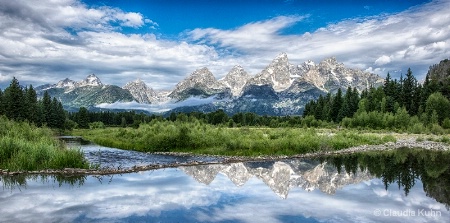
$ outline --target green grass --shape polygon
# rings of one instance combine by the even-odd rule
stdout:
[[[11,171],[27,171],[49,169],[78,168],[88,168],[89,166],[80,150],[70,149],[66,149],[63,144],[56,139],[52,131],[47,128],[39,128],[24,122],[17,122],[11,121],[0,115],[0,169],[7,169]]]
[[[390,141],[395,141],[395,137],[383,137],[379,135],[371,134],[359,134],[356,130],[326,131],[321,131],[310,128],[228,128],[218,127],[198,122],[185,122],[153,121],[148,124],[142,124],[138,129],[124,128],[114,128],[83,130],[74,130],[73,135],[79,135],[100,145],[124,149],[148,152],[190,152],[200,154],[229,155],[255,156],[262,155],[290,155],[322,151],[332,151],[365,144],[381,144]]]

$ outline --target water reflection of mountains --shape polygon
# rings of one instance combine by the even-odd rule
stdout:
[[[225,175],[237,186],[243,186],[252,176],[260,179],[278,195],[283,198],[287,197],[290,189],[297,187],[310,191],[317,189],[328,194],[333,194],[340,188],[346,185],[358,183],[369,179],[378,178],[382,179],[386,189],[394,183],[408,195],[410,190],[418,180],[422,181],[425,193],[439,202],[449,207],[450,203],[450,152],[434,152],[422,150],[401,149],[396,151],[358,153],[310,159],[296,159],[273,162],[255,162],[212,165],[180,167],[184,172],[203,184],[210,184],[219,172]]]
[[[355,173],[338,172],[336,168],[326,162],[321,163],[319,160],[302,160],[296,159],[291,160],[272,162],[259,162],[237,163],[212,165],[190,166],[180,167],[185,173],[191,176],[199,182],[206,184],[210,184],[220,172],[225,175],[237,186],[243,186],[250,178],[255,177],[261,180],[279,196],[283,198],[287,198],[290,188],[299,187],[309,191],[317,189],[328,194],[334,194],[336,190],[346,185],[360,182],[372,178],[367,171],[358,171]]]
[[[402,149],[391,151],[358,153],[309,159],[293,159],[281,161],[265,162],[254,162],[223,164],[188,166],[180,167],[186,174],[191,176],[199,182],[207,185],[211,183],[219,173],[226,175],[236,186],[243,186],[250,178],[255,177],[261,180],[279,196],[286,199],[291,188],[301,188],[308,191],[319,190],[328,194],[334,194],[338,189],[350,184],[354,184],[374,178],[380,178],[387,188],[394,184],[404,191],[405,195],[409,194],[410,189],[414,186],[417,180],[421,181],[426,195],[435,199],[439,202],[445,204],[448,209],[450,205],[450,152],[436,152],[421,150]],[[79,187],[83,186],[87,176],[41,175],[33,175],[29,176],[20,175],[18,176],[0,176],[4,188],[26,188],[27,180],[41,181],[45,183],[50,181],[58,182],[59,186],[68,185]],[[98,178],[100,182],[112,180],[113,176],[104,176]]]

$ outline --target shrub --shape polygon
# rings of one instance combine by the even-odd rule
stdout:
[[[51,130],[46,128],[38,128],[27,123],[10,121],[4,117],[0,117],[0,127],[6,127],[6,131],[0,130],[0,169],[8,169],[13,171],[24,170],[60,169],[67,168],[90,168],[84,157],[82,152],[78,150],[64,148],[60,142],[55,138]]]
[[[431,125],[430,129],[431,133],[438,135],[440,135],[445,134],[445,130],[439,125],[438,124],[435,124]]]

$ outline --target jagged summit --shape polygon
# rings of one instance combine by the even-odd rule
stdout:
[[[85,79],[78,82],[72,80],[68,78],[61,80],[55,85],[54,86],[54,87],[59,88],[70,88],[72,89],[77,87],[92,86],[103,86],[103,85],[100,79],[94,74],[89,74]]]
[[[208,68],[204,67],[205,68],[198,69],[185,79],[176,85],[175,89],[169,94],[169,97],[179,100],[185,99],[191,96],[207,97],[218,94],[229,94],[230,89],[223,84],[218,82],[214,76],[209,70]]]
[[[384,80],[377,75],[355,69],[347,68],[334,57],[329,57],[317,63],[309,60],[299,65],[290,64],[287,53],[280,53],[260,72],[253,76],[245,71],[244,66],[236,65],[221,79],[217,80],[211,71],[206,67],[197,69],[177,84],[173,90],[165,92],[156,92],[145,84],[143,80],[138,79],[128,83],[122,88],[112,85],[103,85],[99,78],[93,73],[80,82],[76,82],[67,78],[55,84],[38,87],[37,91],[51,90],[53,97],[66,98],[65,102],[67,106],[73,105],[77,106],[82,105],[87,107],[101,103],[118,102],[113,100],[128,101],[133,100],[140,103],[179,102],[192,97],[197,98],[210,98],[207,103],[200,105],[184,105],[179,108],[175,105],[172,112],[188,112],[193,111],[210,112],[222,109],[229,114],[234,114],[240,112],[251,112],[262,115],[300,115],[306,103],[311,100],[316,100],[320,95],[330,93],[335,94],[339,88],[345,90],[350,87],[361,91],[371,86],[381,86]],[[74,98],[82,98],[75,102]]]
[[[69,79],[70,78],[66,78],[63,80],[59,81],[56,85],[57,88],[73,88],[77,86],[77,82],[74,81]]]
[[[86,79],[83,80],[77,83],[78,87],[89,86],[103,86],[103,85],[99,78],[94,74],[91,74],[87,76]]]
[[[154,102],[156,99],[157,94],[156,93],[152,88],[147,86],[141,79],[137,79],[128,83],[123,87],[121,88],[128,90],[138,103],[145,103],[149,104]]]
[[[233,96],[235,96],[235,97],[240,95],[245,84],[250,77],[250,75],[246,72],[242,66],[238,65],[237,65],[233,67],[223,79],[219,80],[219,82],[226,86],[230,88]]]
[[[246,86],[251,85],[259,85],[257,86],[266,85],[270,85],[276,91],[280,91],[284,90],[289,87],[291,83],[290,70],[291,65],[289,63],[288,58],[286,53],[281,53],[264,69],[258,74],[254,77],[249,80],[246,84]]]

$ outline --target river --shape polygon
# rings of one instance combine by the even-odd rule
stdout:
[[[277,161],[188,166],[132,173],[100,176],[23,175],[12,177],[0,176],[3,188],[0,192],[0,222],[447,222],[450,217],[450,154],[443,152],[435,152],[415,150],[400,150],[393,152],[355,154],[309,159],[289,159]],[[103,147],[94,144],[71,141],[68,145],[81,148],[89,161],[102,167],[122,168],[159,163],[188,162],[193,160],[208,161],[220,161],[221,158],[197,156],[170,156],[149,154]]]

